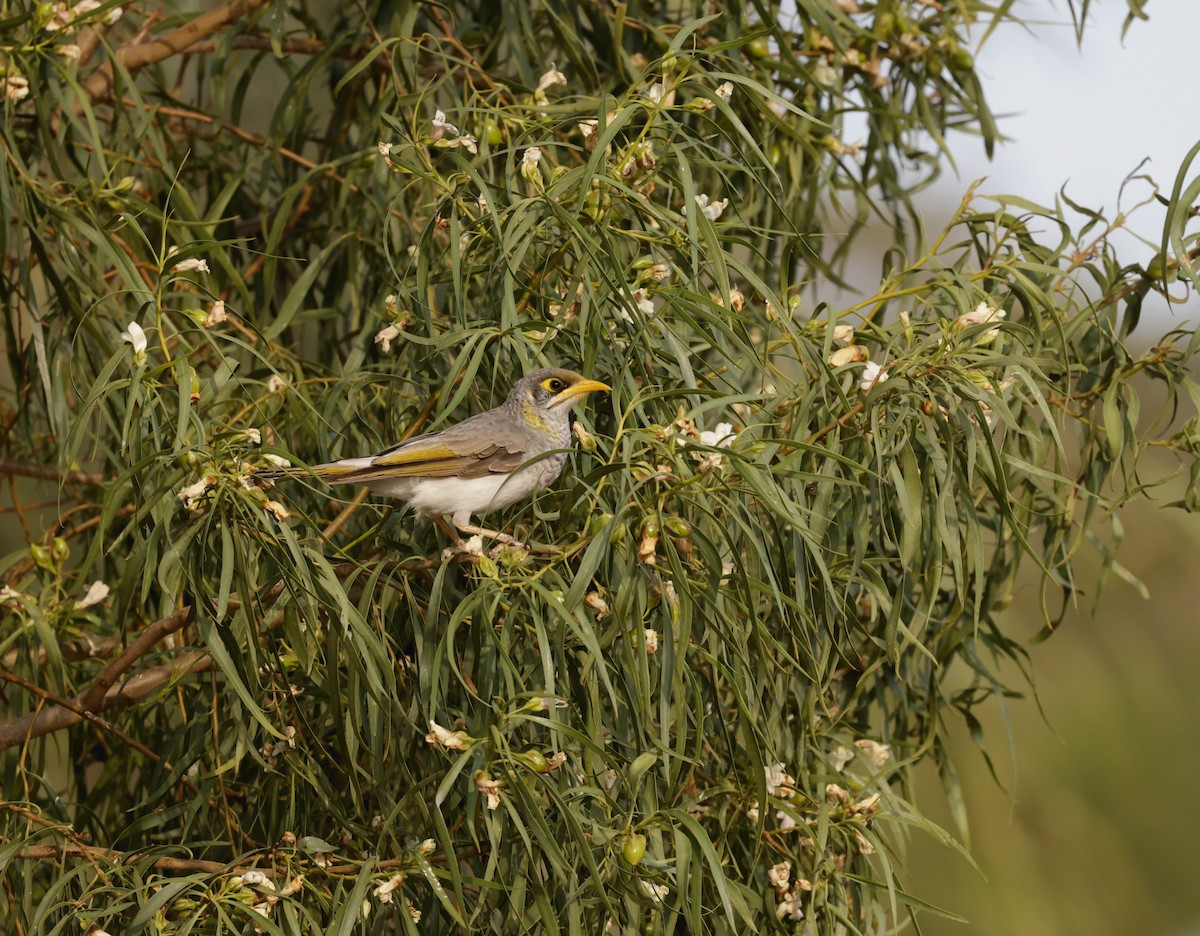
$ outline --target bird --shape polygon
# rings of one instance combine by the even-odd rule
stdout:
[[[527,548],[507,533],[472,524],[471,517],[499,510],[545,489],[559,477],[565,464],[571,436],[570,412],[588,393],[611,390],[610,386],[566,369],[550,368],[532,371],[516,381],[502,404],[438,431],[417,435],[370,456],[349,458],[305,468],[280,469],[257,473],[258,478],[272,481],[284,476],[308,473],[332,484],[364,484],[374,493],[403,500],[419,514],[433,517],[462,548],[461,539],[441,519],[448,515],[458,532],[486,537],[504,545]]]

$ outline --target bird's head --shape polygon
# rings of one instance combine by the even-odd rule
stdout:
[[[565,413],[588,393],[612,390],[607,384],[586,378],[577,373],[562,369],[541,369],[528,374],[518,381],[509,396],[509,402],[519,405],[532,405],[535,410],[552,413],[559,412]]]

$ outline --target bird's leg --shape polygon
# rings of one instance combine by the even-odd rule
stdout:
[[[462,522],[455,518],[454,524],[459,532],[486,537],[495,541],[499,544],[489,554],[493,559],[505,545],[522,551],[529,552],[529,547],[519,541],[509,534],[487,528],[474,525],[466,521]]]
[[[454,545],[443,550],[443,559],[448,559],[458,555],[463,555],[471,552],[466,542],[459,536],[458,532],[486,537],[495,541],[500,545],[490,552],[493,559],[502,547],[507,546],[528,552],[529,548],[507,533],[473,525],[467,519],[461,522],[455,521],[454,526],[457,530],[453,528],[441,517],[435,517],[435,522],[454,540]]]
[[[443,517],[435,515],[433,518],[434,522],[449,536],[456,546],[463,546],[463,541],[454,528],[447,524]]]

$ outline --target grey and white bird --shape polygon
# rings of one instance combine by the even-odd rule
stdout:
[[[446,515],[460,532],[485,536],[503,543],[522,545],[507,534],[471,524],[471,517],[501,509],[545,489],[559,477],[565,464],[571,436],[570,411],[587,393],[611,390],[608,385],[564,369],[540,369],[519,379],[500,406],[473,416],[444,429],[414,437],[371,456],[351,458],[301,469],[261,472],[258,477],[271,480],[287,474],[312,474],[332,484],[364,484],[376,494],[399,498],[420,513],[438,520]]]

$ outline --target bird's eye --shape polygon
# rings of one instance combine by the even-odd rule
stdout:
[[[565,383],[561,380],[557,378],[549,379],[544,386],[551,392],[556,394],[562,392],[565,388]]]

